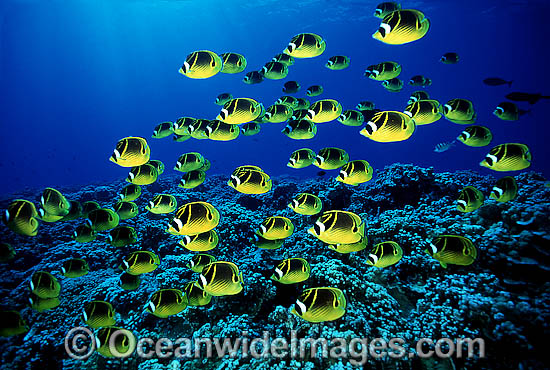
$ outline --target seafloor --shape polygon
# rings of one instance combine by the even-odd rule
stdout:
[[[134,357],[124,360],[105,359],[97,353],[84,362],[70,359],[63,346],[64,336],[70,328],[84,324],[78,318],[84,302],[96,299],[107,300],[115,306],[117,326],[131,330],[140,337],[236,337],[246,330],[249,337],[261,337],[265,329],[273,336],[289,337],[291,330],[296,329],[299,337],[351,338],[402,337],[410,344],[423,337],[434,338],[482,337],[486,342],[486,359],[421,360],[416,358],[395,362],[369,360],[365,367],[378,369],[543,368],[548,365],[546,345],[550,332],[550,298],[548,277],[550,266],[550,191],[541,175],[529,171],[516,175],[520,193],[514,201],[499,203],[487,197],[496,179],[473,172],[437,173],[429,168],[396,164],[379,171],[373,180],[359,187],[349,187],[326,176],[304,181],[288,177],[273,178],[273,190],[263,195],[251,196],[238,193],[226,185],[227,177],[209,175],[204,184],[192,190],[177,188],[179,177],[164,174],[155,184],[143,187],[143,193],[137,201],[142,214],[121,224],[135,227],[140,238],[136,245],[120,248],[108,245],[104,232],[92,243],[77,243],[71,239],[73,229],[84,220],[41,224],[37,237],[19,237],[1,225],[0,240],[10,242],[18,252],[14,260],[0,265],[2,309],[18,309],[31,328],[27,334],[0,339],[1,369],[350,369],[355,368],[345,359],[284,359],[243,357],[214,359],[145,359]],[[217,230],[221,240],[218,247],[209,252],[220,260],[235,261],[244,276],[244,291],[236,296],[214,298],[207,307],[190,307],[177,316],[161,319],[144,312],[143,308],[153,292],[161,288],[180,288],[198,276],[185,266],[193,253],[177,244],[179,238],[165,233],[168,217],[149,214],[143,207],[154,195],[162,192],[176,195],[179,205],[196,200],[209,201],[220,211],[222,218]],[[405,254],[398,264],[381,270],[366,264],[368,250],[346,255],[335,252],[306,232],[316,218],[296,214],[286,206],[294,195],[305,191],[321,196],[325,210],[336,209],[354,211],[366,222],[369,245],[387,240],[399,242]],[[27,306],[29,278],[35,270],[59,271],[63,261],[71,257],[86,258],[91,270],[84,278],[68,279],[56,273],[62,285],[61,306],[39,314]],[[342,289],[348,298],[347,312],[341,320],[311,325],[288,311],[303,287],[332,286]],[[457,234],[469,237],[478,249],[478,259],[470,266],[451,265],[446,269],[425,253],[426,240],[439,234]],[[119,266],[124,255],[135,249],[151,250],[160,256],[161,264],[155,271],[142,276],[141,286],[136,291],[125,291],[118,286]],[[249,242],[254,230],[264,218],[272,215],[289,217],[297,228],[278,250],[260,250]],[[269,279],[276,261],[287,257],[305,257],[312,266],[311,277],[304,284],[282,286]],[[111,207],[124,183],[120,181],[112,184],[90,185],[79,188],[57,188],[70,200],[84,201],[95,200],[105,207]],[[456,210],[455,202],[458,192],[466,185],[475,186],[486,194],[485,204],[474,213],[462,213]],[[38,203],[41,188],[11,195],[0,202],[3,210],[11,199],[24,198]]]

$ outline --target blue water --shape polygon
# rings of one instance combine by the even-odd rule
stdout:
[[[528,145],[533,155],[532,169],[550,176],[547,117],[550,101],[542,101],[532,106],[520,102],[520,108],[533,110],[516,122],[503,122],[491,113],[509,91],[550,93],[550,78],[547,71],[546,30],[543,25],[550,6],[547,1],[425,1],[403,2],[403,8],[419,8],[431,21],[431,29],[422,40],[395,47],[370,38],[381,21],[371,15],[378,1],[271,1],[267,0],[235,1],[136,1],[124,0],[57,1],[5,0],[0,2],[1,28],[0,169],[3,175],[0,190],[5,193],[28,186],[39,187],[109,181],[126,177],[128,171],[108,161],[117,141],[124,136],[150,137],[156,124],[183,116],[213,119],[221,108],[213,103],[219,93],[230,92],[236,97],[252,97],[269,107],[282,94],[283,81],[265,81],[257,86],[241,83],[244,73],[233,75],[219,74],[207,80],[193,80],[176,73],[188,53],[205,48],[217,52],[239,52],[248,59],[247,72],[258,69],[286,46],[292,36],[301,32],[316,32],[325,38],[328,47],[321,57],[295,61],[286,80],[297,80],[304,88],[295,96],[305,96],[305,89],[312,84],[322,84],[326,92],[319,98],[335,98],[350,110],[361,100],[373,100],[380,109],[402,111],[414,87],[407,86],[399,93],[387,92],[376,82],[362,76],[368,65],[391,59],[402,64],[403,71],[400,77],[406,81],[413,75],[422,74],[433,79],[433,85],[427,89],[432,97],[444,103],[454,97],[471,99],[478,113],[478,123],[492,128],[494,137],[490,147],[470,148],[459,143],[444,153],[433,153],[435,144],[456,138],[464,127],[443,119],[431,125],[419,127],[410,140],[383,145],[359,136],[357,127],[346,127],[336,122],[320,124],[315,139],[302,141],[291,140],[279,132],[285,124],[265,124],[260,135],[224,142],[191,139],[180,144],[170,139],[149,139],[153,159],[161,159],[170,170],[181,153],[200,150],[212,163],[211,173],[229,173],[240,164],[258,164],[271,176],[286,173],[305,177],[314,176],[318,169],[312,167],[297,171],[286,167],[289,154],[297,148],[308,147],[317,150],[326,146],[337,146],[349,151],[351,159],[367,159],[376,170],[395,162],[432,166],[439,170],[476,169],[482,173],[492,173],[478,164],[492,145],[507,142],[520,142]],[[338,53],[351,57],[351,67],[342,71],[331,71],[324,67],[327,58]],[[484,86],[482,79],[496,76],[515,81],[512,88]],[[449,51],[459,52],[461,59],[457,65],[445,65],[439,62],[440,55]]]

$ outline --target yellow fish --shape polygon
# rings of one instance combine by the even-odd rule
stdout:
[[[399,10],[401,9],[401,5],[397,3],[393,2],[384,2],[379,4],[378,4],[375,10],[374,15],[375,17],[383,19],[386,16],[394,11]]]
[[[269,176],[261,170],[245,169],[241,169],[233,173],[228,181],[228,185],[241,193],[248,194],[263,194],[269,192],[272,187],[272,182]]]
[[[341,167],[339,175],[336,178],[337,181],[347,184],[351,185],[356,186],[360,184],[371,180],[373,176],[373,169],[367,161],[363,160],[354,160],[356,161],[351,161],[345,164]]]
[[[310,33],[302,33],[293,37],[287,47],[283,52],[295,58],[310,58],[315,57],[321,55],[325,51],[326,47],[326,43],[324,39],[320,36],[316,34]]]
[[[197,119],[190,117],[180,117],[174,122],[173,127],[173,133],[182,136],[190,136],[189,127],[192,125],[196,123]]]
[[[346,110],[339,116],[337,120],[341,123],[346,126],[361,126],[364,122],[364,118],[363,114],[359,111],[355,110]]]
[[[128,245],[133,244],[137,241],[137,233],[133,227],[125,226],[118,226],[110,231],[107,239],[109,244],[116,247],[123,247]]]
[[[216,119],[224,122],[228,124],[240,124],[252,121],[259,117],[264,111],[262,104],[251,98],[235,98],[226,103],[223,107]]]
[[[429,246],[425,251],[429,255],[439,261],[443,268],[447,268],[447,264],[452,264],[466,266],[472,264],[475,260],[477,256],[477,250],[470,239],[462,236],[454,235],[442,235],[433,239]]]
[[[268,107],[263,117],[263,121],[273,123],[280,123],[285,121],[289,119],[293,114],[293,110],[291,106],[287,104],[275,104]]]
[[[458,98],[448,101],[443,107],[443,112],[446,119],[454,123],[461,124],[471,124],[475,122],[477,117],[477,114],[474,109],[473,104],[470,100]]]
[[[290,120],[285,127],[281,132],[288,137],[295,140],[305,140],[314,138],[317,132],[317,128],[315,124],[311,121],[306,119],[298,119],[296,120]]]
[[[184,310],[187,306],[187,301],[182,291],[175,289],[162,289],[153,293],[146,306],[146,311],[160,318],[166,318],[169,316],[175,315]]]
[[[131,275],[138,275],[154,271],[160,263],[159,257],[152,252],[141,250],[135,251],[126,256],[123,261],[119,268]]]
[[[79,258],[74,258],[64,261],[61,270],[61,272],[64,277],[71,278],[75,278],[80,277],[86,275],[89,271],[89,266],[87,262],[83,259]]]
[[[202,252],[211,250],[215,248],[218,244],[219,238],[215,230],[211,230],[206,232],[190,236],[186,235],[180,240],[179,244],[183,246],[187,249],[191,251],[198,252]]]
[[[309,264],[305,259],[301,258],[289,258],[282,261],[274,268],[274,272],[271,277],[271,279],[278,282],[282,284],[294,284],[305,281],[309,278],[310,274],[311,268]]]
[[[467,146],[476,147],[480,147],[489,145],[493,137],[491,132],[489,128],[482,126],[472,125],[465,128],[465,130],[456,138]]]
[[[98,300],[85,303],[82,314],[82,321],[92,328],[96,329],[102,327],[106,327],[115,325],[116,321],[115,316],[115,311],[111,303],[104,301]]]
[[[191,202],[183,205],[177,210],[175,216],[171,222],[167,231],[168,232],[174,235],[194,235],[210,231],[218,225],[220,218],[219,211],[208,202]]]
[[[194,188],[202,184],[205,180],[206,175],[204,171],[198,170],[194,170],[188,172],[183,175],[178,186],[183,188],[190,189]]]
[[[321,169],[326,170],[337,169],[341,167],[349,161],[349,154],[345,151],[343,149],[330,147],[320,149],[315,158],[313,164]]]
[[[168,121],[160,123],[156,126],[153,132],[152,138],[156,138],[159,139],[164,138],[170,136],[173,132],[173,122],[169,121]]]
[[[308,110],[308,115],[306,118],[310,120],[315,123],[320,123],[329,122],[338,118],[342,112],[342,108],[341,104],[337,101],[333,99],[323,99],[313,103]]]
[[[512,143],[507,143],[498,145],[492,148],[480,164],[482,166],[497,171],[516,171],[528,168],[531,164],[532,156],[529,149],[526,144]]]
[[[338,55],[336,56],[330,57],[329,59],[325,65],[328,69],[335,70],[342,70],[348,68],[350,63],[350,58],[346,56]]]
[[[287,166],[293,168],[299,169],[309,166],[314,162],[316,155],[314,151],[308,148],[304,148],[293,151],[290,156]]]
[[[314,226],[308,230],[308,232],[327,244],[351,244],[360,241],[365,233],[365,225],[359,216],[352,212],[337,210],[331,210],[323,213],[316,222]]]
[[[89,227],[98,232],[109,230],[115,228],[119,223],[120,219],[117,213],[113,210],[104,208],[99,208],[101,209],[94,210],[88,213],[88,217],[87,223]]]
[[[139,211],[137,204],[133,202],[123,201],[118,201],[113,207],[113,208],[118,215],[120,220],[124,220],[132,218],[138,215]]]
[[[97,233],[90,227],[86,224],[82,224],[82,225],[77,226],[73,234],[73,239],[78,242],[81,243],[87,243],[92,241],[96,239]]]
[[[135,336],[128,330],[118,327],[110,326],[108,327],[103,327],[99,329],[96,335],[96,349],[98,353],[107,358],[114,358],[116,353],[131,353],[135,350],[136,344]],[[113,351],[117,351],[114,354]]]
[[[310,288],[303,291],[290,312],[309,322],[315,323],[336,320],[342,317],[346,311],[346,299],[342,291],[338,288],[326,287],[321,287],[317,288]]]
[[[484,196],[482,192],[472,186],[468,186],[462,189],[458,197],[457,202],[457,209],[462,212],[471,212],[476,210],[482,206],[484,202]]]
[[[299,214],[306,215],[314,215],[320,213],[322,208],[322,203],[321,199],[317,196],[309,193],[301,193],[296,195],[288,206],[290,208],[295,212]]]
[[[272,240],[266,239],[261,236],[257,234],[254,234],[253,238],[251,241],[257,248],[264,249],[276,249],[280,248],[283,244],[284,243],[284,239],[278,239]]]
[[[223,63],[222,59],[214,52],[206,50],[202,50],[198,51],[195,51],[189,54],[178,72],[190,78],[197,79],[202,79],[212,77],[222,70]]]
[[[0,313],[0,321],[3,323],[0,327],[0,337],[8,337],[23,334],[29,331],[29,327],[18,311],[8,310],[2,310]]]
[[[37,220],[38,213],[33,203],[29,201],[21,199],[16,199],[9,204],[3,216],[3,222],[9,229],[18,234],[28,236],[36,236],[38,231],[39,223],[38,218]]]
[[[392,79],[398,77],[402,71],[402,67],[399,63],[391,61],[388,61],[368,66],[364,73],[365,76],[376,81],[383,81]]]
[[[118,141],[113,153],[109,159],[120,166],[125,167],[132,167],[139,166],[148,162],[150,158],[150,148],[144,138],[138,137],[127,137]]]
[[[439,102],[435,100],[419,100],[415,102],[408,105],[405,109],[404,113],[410,116],[414,120],[416,125],[424,125],[436,122],[442,117],[442,108]]]
[[[259,72],[267,79],[276,80],[283,79],[287,77],[288,73],[288,68],[286,64],[274,61],[269,61],[271,62],[266,63]]]
[[[409,9],[392,11],[384,17],[377,31],[371,36],[375,39],[387,44],[398,45],[412,42],[418,40],[426,35],[430,27],[430,21],[425,17],[423,13],[417,10]]]
[[[401,112],[391,111],[382,111],[375,114],[367,124],[360,132],[360,134],[374,141],[381,142],[393,142],[406,140],[413,134],[416,126],[414,120],[407,115]]]
[[[396,264],[402,258],[403,252],[402,248],[400,247],[398,243],[391,241],[384,241],[386,242],[379,243],[375,245],[369,254],[367,261],[369,265],[380,268],[384,268]]]
[[[518,189],[517,183],[514,177],[510,176],[507,176],[500,178],[492,189],[490,196],[491,199],[495,199],[499,202],[506,202],[515,199],[517,195]]]
[[[337,244],[333,244],[329,245],[329,248],[337,252],[342,254],[346,254],[356,252],[363,250],[367,247],[368,239],[365,235],[361,235],[361,237],[359,241],[354,243],[344,244],[339,243]]]
[[[184,290],[186,301],[188,306],[204,306],[209,304],[211,300],[212,296],[201,289],[196,281],[192,282],[188,282],[185,286]]]
[[[148,185],[153,183],[157,180],[158,176],[158,172],[156,168],[152,165],[148,164],[145,164],[138,166],[131,169],[126,180],[128,182],[137,185]]]
[[[216,261],[205,266],[199,277],[198,281],[199,287],[212,296],[217,296],[234,295],[240,293],[243,289],[243,277],[235,263],[223,261]]]
[[[188,152],[190,153],[185,153],[180,156],[177,161],[174,169],[181,172],[188,172],[200,169],[205,163],[205,159],[200,153],[196,152]]]
[[[236,53],[229,52],[229,53],[220,54],[220,59],[221,57],[223,63],[223,67],[220,72],[223,73],[232,74],[239,73],[244,71],[247,65],[247,60],[243,55]]]
[[[205,266],[211,263],[216,261],[215,257],[208,254],[199,253],[194,255],[193,256],[187,266],[189,268],[194,272],[195,272],[201,273]]]
[[[47,272],[43,271],[36,271],[32,276],[29,284],[31,292],[35,294],[41,298],[54,298],[59,296],[61,288],[59,281],[51,274]]]
[[[238,126],[225,123],[219,120],[211,120],[206,129],[206,135],[210,140],[219,141],[229,141],[234,140],[238,137],[240,133],[240,129]]]
[[[170,213],[176,210],[177,206],[177,202],[176,198],[172,195],[168,194],[156,194],[153,198],[145,208],[150,212],[156,214],[165,214]]]
[[[272,216],[265,219],[256,231],[256,233],[265,239],[271,240],[282,239],[286,238],[292,235],[294,231],[294,226],[289,218],[279,216]]]
[[[138,185],[132,184],[131,184],[124,186],[119,195],[121,201],[132,201],[138,198],[141,194],[141,187]],[[83,211],[84,215],[86,215],[86,211],[84,208]],[[99,208],[99,206],[95,209]]]

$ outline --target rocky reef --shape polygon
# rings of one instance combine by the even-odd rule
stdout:
[[[358,365],[346,358],[298,358],[252,357],[239,353],[218,358],[140,358],[136,354],[126,359],[107,359],[96,353],[86,360],[72,360],[65,351],[64,337],[71,328],[84,325],[79,318],[84,302],[97,299],[111,302],[116,310],[116,325],[132,331],[137,337],[166,338],[240,337],[261,338],[266,330],[271,337],[290,338],[292,331],[299,338],[385,338],[404,338],[406,351],[415,351],[415,342],[421,338],[484,338],[486,345],[485,358],[422,359],[415,357],[396,360],[367,358],[367,363],[380,369],[483,368],[542,368],[548,366],[543,339],[550,334],[550,284],[547,279],[550,268],[550,189],[544,185],[545,179],[537,173],[525,172],[515,175],[520,190],[515,200],[503,203],[487,199],[496,179],[473,172],[437,173],[430,168],[396,164],[379,171],[371,181],[358,187],[344,185],[326,176],[304,181],[288,177],[273,178],[273,189],[265,195],[243,195],[226,186],[227,176],[209,175],[203,185],[191,190],[178,188],[178,177],[165,174],[154,184],[143,187],[143,194],[135,201],[141,209],[138,216],[120,223],[137,229],[137,244],[119,248],[109,245],[103,232],[91,243],[78,243],[70,237],[81,220],[41,224],[37,237],[20,237],[1,225],[0,239],[13,245],[16,251],[15,259],[0,265],[2,309],[17,309],[31,328],[27,334],[0,339],[0,362],[3,369],[317,369],[355,369]],[[179,314],[162,320],[143,311],[152,293],[161,288],[181,288],[199,276],[186,267],[193,253],[178,244],[179,238],[165,232],[170,217],[147,213],[143,207],[157,193],[173,194],[180,205],[190,201],[208,201],[220,211],[222,217],[217,230],[221,243],[208,254],[237,264],[244,277],[244,289],[239,295],[213,298],[209,306],[188,308]],[[323,200],[323,210],[340,209],[355,212],[365,221],[370,246],[389,239],[399,243],[405,253],[398,264],[380,269],[367,264],[368,249],[355,253],[339,255],[307,232],[317,217],[295,214],[286,204],[300,191],[318,195]],[[339,320],[318,324],[309,323],[290,313],[290,308],[304,287],[336,286],[345,293],[348,303],[345,315]],[[478,251],[477,260],[470,266],[450,265],[445,269],[425,252],[429,239],[441,234],[457,234],[471,238]],[[59,307],[39,313],[27,306],[29,277],[37,270],[54,272],[62,286]],[[122,258],[131,251],[139,249],[155,252],[161,258],[160,266],[153,272],[143,275],[140,287],[132,291],[123,290],[118,283]],[[277,250],[260,250],[250,242],[254,232],[264,218],[274,214],[292,219],[296,232]],[[81,202],[95,200],[103,207],[112,207],[124,182],[97,184],[76,188],[58,188],[68,199]],[[306,258],[312,267],[310,279],[297,285],[281,285],[269,279],[277,261],[289,257]],[[485,204],[472,213],[458,212],[455,201],[460,190],[470,184],[486,194]],[[59,275],[62,262],[74,257],[86,259],[91,268],[87,275],[72,280]],[[0,200],[2,210],[12,199],[21,198],[37,202],[42,189],[28,189]]]

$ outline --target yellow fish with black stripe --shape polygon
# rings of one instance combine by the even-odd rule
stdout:
[[[174,170],[182,172],[188,172],[200,169],[205,163],[205,158],[200,153],[196,152],[188,152],[190,153],[185,153],[180,156],[177,161]]]
[[[402,68],[400,64],[396,62],[391,61],[387,61],[376,64],[368,66],[364,72],[364,76],[376,81],[383,81],[392,79],[396,78],[401,74]]]
[[[472,212],[476,210],[482,206],[484,202],[484,196],[482,192],[472,186],[468,186],[460,191],[457,201],[457,209],[462,212],[469,213],[467,212]]]
[[[493,138],[492,133],[489,128],[484,126],[472,125],[465,128],[457,138],[461,142],[468,146],[475,147],[481,147],[489,145]]]
[[[211,250],[215,248],[219,242],[219,238],[215,230],[211,230],[206,232],[190,236],[186,235],[178,243],[190,251],[198,252],[202,252]]]
[[[243,277],[237,266],[233,262],[217,261],[206,265],[201,273],[197,282],[200,288],[212,296],[217,296],[234,295],[240,293],[243,289]]]
[[[77,201],[69,200],[70,206],[69,213],[68,213],[59,221],[68,221],[75,220],[79,218],[83,217],[82,212],[82,205]]]
[[[116,247],[123,247],[137,242],[137,233],[133,227],[127,226],[118,226],[110,231],[107,239],[109,244]]]
[[[471,124],[475,122],[477,117],[473,104],[470,100],[460,98],[456,98],[448,101],[443,107],[443,112],[446,119],[454,123],[461,124]]]
[[[120,166],[125,167],[132,167],[139,166],[148,162],[150,158],[150,149],[145,138],[139,137],[127,137],[118,141],[113,152],[113,153],[109,159]]]
[[[98,203],[94,201],[87,201],[82,204],[82,215],[85,219],[91,211],[101,208],[99,204],[100,203]],[[121,194],[120,197],[122,198]],[[132,185],[134,184],[129,184]]]
[[[194,255],[193,256],[187,265],[187,267],[191,269],[194,272],[201,273],[205,266],[211,263],[216,261],[215,257],[208,254],[199,253]]]
[[[490,198],[498,201],[499,202],[505,202],[513,200],[517,197],[518,189],[517,183],[514,177],[510,176],[506,176],[499,179],[494,186],[490,194]]]
[[[323,99],[313,103],[308,110],[308,115],[306,118],[310,120],[315,123],[320,123],[329,122],[338,118],[342,112],[342,105],[337,101],[333,99]]]
[[[293,114],[293,110],[291,106],[287,104],[274,104],[268,107],[262,119],[263,121],[271,123],[280,123],[288,120]]]
[[[136,340],[134,334],[129,330],[114,326],[107,327],[102,327],[97,331],[95,341],[97,342],[95,347],[98,353],[107,358],[115,358],[117,353],[120,354],[129,354],[133,353],[136,347]]]
[[[190,117],[180,117],[174,122],[173,127],[173,133],[182,136],[186,136],[190,135],[189,128],[189,127],[195,123],[197,119]]]
[[[320,36],[316,34],[310,33],[301,33],[293,37],[283,52],[295,58],[312,58],[321,55],[325,51],[326,47],[326,43],[324,39]]]
[[[414,133],[416,126],[415,121],[405,114],[401,112],[393,111],[382,111],[375,114],[367,124],[360,132],[360,134],[376,142],[394,142],[406,140]]]
[[[170,213],[176,210],[177,206],[177,202],[176,197],[170,194],[156,194],[153,198],[145,208],[150,212],[156,214],[165,214]]]
[[[183,291],[185,295],[187,306],[204,306],[209,304],[211,300],[212,296],[203,290],[199,287],[197,281],[191,281],[186,284]]]
[[[345,315],[347,302],[346,299],[342,291],[338,288],[326,287],[319,287],[306,289],[300,295],[291,311],[295,315],[309,322],[316,323],[336,320]]]
[[[223,106],[224,104],[232,99],[233,99],[233,95],[230,93],[221,93],[216,97],[215,104]]]
[[[301,148],[291,153],[287,166],[289,167],[298,169],[303,168],[310,166],[314,162],[316,155],[314,151],[308,148]]]
[[[420,100],[428,100],[430,99],[429,95],[426,91],[420,90],[416,91],[414,91],[410,96],[407,104],[411,104]]]
[[[160,264],[160,260],[158,256],[154,253],[149,251],[140,250],[132,252],[124,258],[122,263],[118,268],[131,275],[139,275],[151,272],[155,270]]]
[[[358,110],[362,112],[367,111],[371,111],[375,109],[375,105],[373,102],[369,101],[362,101],[358,103],[356,107]]]
[[[247,84],[251,85],[252,84],[256,84],[261,83],[264,79],[263,75],[260,72],[256,71],[252,71],[247,73],[246,74],[242,81]]]
[[[284,83],[282,90],[284,93],[291,94],[296,93],[300,90],[301,86],[297,81],[288,81]]]
[[[18,234],[26,236],[36,236],[39,228],[38,213],[33,203],[27,200],[20,199],[16,199],[9,204],[3,216],[3,222],[9,229]]]
[[[10,310],[2,310],[0,313],[0,337],[8,337],[23,334],[29,331],[29,327],[18,311]]]
[[[519,171],[528,168],[531,164],[532,156],[527,145],[518,143],[507,143],[494,146],[480,163],[481,166],[497,171]]]
[[[255,100],[250,98],[235,98],[224,104],[222,109],[216,119],[220,120],[228,124],[240,124],[249,122],[254,120],[264,113],[263,105]]]
[[[132,275],[125,272],[120,275],[119,280],[119,284],[122,289],[127,290],[134,290],[140,287],[141,280],[139,276],[140,275]]]
[[[109,230],[115,228],[119,223],[120,219],[117,213],[113,210],[104,208],[102,208],[89,212],[87,223],[94,231],[99,232]]]
[[[433,239],[425,251],[430,256],[439,261],[443,268],[447,268],[447,264],[452,264],[464,266],[471,265],[477,257],[477,250],[470,239],[459,235],[442,235]]]
[[[331,147],[327,147],[319,150],[314,160],[313,164],[321,169],[326,170],[338,169],[339,168],[349,161],[349,154],[344,150],[339,148]]]
[[[420,39],[426,35],[430,27],[430,22],[421,11],[410,9],[403,9],[391,12],[384,17],[377,31],[371,36],[375,39],[387,44],[394,45],[399,45],[412,42]]]
[[[399,262],[403,255],[403,251],[399,244],[393,241],[386,241],[377,244],[373,247],[368,256],[367,263],[372,266],[379,268],[384,268],[395,264]]]
[[[287,77],[289,71],[287,66],[283,63],[274,61],[269,61],[271,62],[266,63],[259,72],[266,78],[273,80],[278,80],[283,79]]]
[[[403,86],[403,81],[398,78],[391,78],[393,79],[389,79],[382,82],[382,86],[388,91],[393,92],[399,92],[402,90]]]
[[[296,108],[294,109],[307,109],[311,106],[310,101],[304,98],[297,98],[296,103]]]
[[[414,120],[416,125],[424,125],[428,124],[433,123],[441,119],[443,110],[440,103],[435,100],[419,100],[406,106],[404,113],[410,116]]]
[[[211,121],[206,119],[196,119],[195,122],[188,127],[188,130],[192,138],[194,138],[198,140],[204,140],[208,139],[206,132],[206,129],[208,125],[209,125]]]
[[[371,165],[367,161],[363,160],[355,160],[347,163],[343,165],[340,169],[339,175],[336,178],[337,181],[350,185],[356,186],[360,184],[371,180],[373,176],[373,169]]]
[[[263,194],[269,192],[272,187],[272,180],[266,173],[260,170],[248,169],[241,169],[233,172],[228,182],[228,185],[243,194]]]
[[[255,122],[250,122],[243,124],[241,127],[241,131],[244,136],[251,136],[255,135],[259,133],[261,129],[261,125],[259,123]]]
[[[294,226],[289,218],[279,216],[270,216],[265,219],[261,224],[255,233],[266,239],[270,240],[283,239],[289,237],[293,234],[294,230]]]
[[[359,241],[354,243],[342,244],[343,243],[333,244],[329,245],[329,249],[331,249],[337,252],[342,254],[346,254],[356,252],[363,250],[367,247],[368,241],[368,239],[366,235],[361,235],[361,237]]]
[[[78,242],[81,243],[87,243],[92,241],[96,239],[97,233],[91,227],[86,224],[82,224],[82,225],[77,226],[73,234],[73,239]]]
[[[131,184],[124,186],[119,195],[121,201],[132,201],[137,199],[141,194],[141,187],[138,185],[132,184]],[[86,212],[85,208],[84,210],[83,209],[84,213]]]
[[[119,216],[119,219],[122,220],[130,219],[138,215],[139,211],[139,209],[136,203],[132,202],[124,201],[119,201],[112,207]]]
[[[305,259],[301,258],[289,258],[284,260],[283,260],[274,268],[274,272],[271,277],[271,279],[278,282],[282,284],[294,284],[305,281],[309,278],[311,270],[309,263]]]
[[[333,70],[342,70],[348,68],[350,64],[350,58],[346,56],[340,55],[336,55],[338,56],[334,56],[330,57],[325,65],[328,69]]]
[[[42,208],[38,210],[40,217],[44,217],[46,215],[59,216],[58,220],[59,219],[68,214],[70,210],[71,206],[70,202],[57,190],[52,188],[46,188],[43,192],[40,199],[40,203]]]
[[[277,104],[282,104],[287,105],[294,110],[295,109],[297,109],[299,104],[298,98],[288,95],[284,95],[277,99],[278,100],[274,103]]]
[[[221,58],[214,52],[207,50],[199,50],[191,53],[187,56],[185,61],[179,71],[183,75],[193,79],[203,79],[211,77],[215,75],[222,70],[223,62]]]
[[[151,160],[148,162],[147,163],[155,167],[159,176],[164,172],[165,168],[165,166],[163,162],[159,160]]]
[[[158,176],[158,172],[155,166],[146,163],[142,165],[132,168],[128,175],[126,181],[133,184],[138,185],[148,185],[153,183],[157,180]]]
[[[188,172],[183,175],[178,186],[179,187],[187,189],[191,189],[196,187],[200,185],[204,182],[206,177],[206,173],[204,171],[200,170],[194,170]]]
[[[146,311],[157,317],[162,318],[178,314],[184,310],[187,306],[187,301],[183,292],[177,289],[162,289],[153,293],[146,306]]]
[[[111,303],[104,301],[99,300],[96,300],[85,303],[82,314],[82,321],[92,328],[96,329],[102,327],[106,327],[115,325],[116,321],[115,317],[116,313]]]
[[[305,119],[294,119],[289,121],[283,130],[281,130],[282,133],[291,139],[298,140],[306,140],[314,138],[317,133],[317,128],[316,124],[309,120]]]
[[[164,121],[166,122],[162,122],[155,127],[153,133],[152,138],[155,138],[159,139],[164,138],[170,136],[173,132],[173,122],[169,121]]]
[[[359,111],[355,110],[346,110],[336,119],[341,123],[346,126],[361,126],[364,122],[364,118],[363,114]]]
[[[516,104],[511,102],[500,102],[493,112],[494,115],[499,118],[506,121],[513,121],[518,120],[520,115],[526,111],[521,111]]]
[[[264,238],[258,234],[254,234],[253,239],[252,237],[251,241],[257,248],[264,249],[276,249],[280,248],[283,244],[284,243],[284,239],[277,239],[271,240]]]
[[[384,2],[377,5],[374,14],[375,17],[383,19],[386,16],[394,11],[399,10],[401,9],[401,5],[397,3],[393,2]]]
[[[309,109],[295,109],[292,114],[291,119],[294,120],[298,120],[307,119],[309,111]]]
[[[302,215],[314,215],[320,213],[322,208],[322,203],[321,199],[317,196],[309,193],[300,193],[295,196],[288,206],[290,208],[295,212]]]
[[[309,233],[325,243],[330,244],[350,244],[359,242],[365,233],[365,224],[358,215],[352,212],[339,210],[331,210],[323,213],[315,223],[313,227],[308,230]]]
[[[222,58],[223,66],[220,72],[222,73],[233,74],[239,73],[244,71],[247,65],[247,59],[242,55],[237,53],[230,52],[221,54],[220,55],[221,60]]]
[[[272,61],[274,61],[282,63],[288,66],[293,65],[295,60],[294,61],[294,57],[284,53],[282,53],[275,55],[272,59]]]
[[[59,281],[53,275],[48,272],[42,271],[36,271],[32,276],[29,283],[30,288],[31,292],[35,294],[41,298],[54,298],[59,296],[61,288]]]
[[[29,304],[32,309],[38,312],[43,312],[57,307],[61,304],[59,297],[49,298],[41,298],[32,293],[31,292],[29,299]]]
[[[228,124],[223,122],[219,120],[211,120],[206,129],[206,135],[210,140],[219,141],[228,141],[235,140],[239,136],[240,132],[240,128],[236,125]]]
[[[210,231],[218,225],[220,218],[220,214],[218,210],[209,203],[198,201],[194,202],[186,203],[177,210],[175,216],[169,225],[167,232],[174,235],[194,235]]]
[[[89,270],[89,266],[85,259],[78,258],[71,258],[71,259],[64,261],[61,268],[61,272],[64,277],[71,278],[77,278],[88,274]]]

